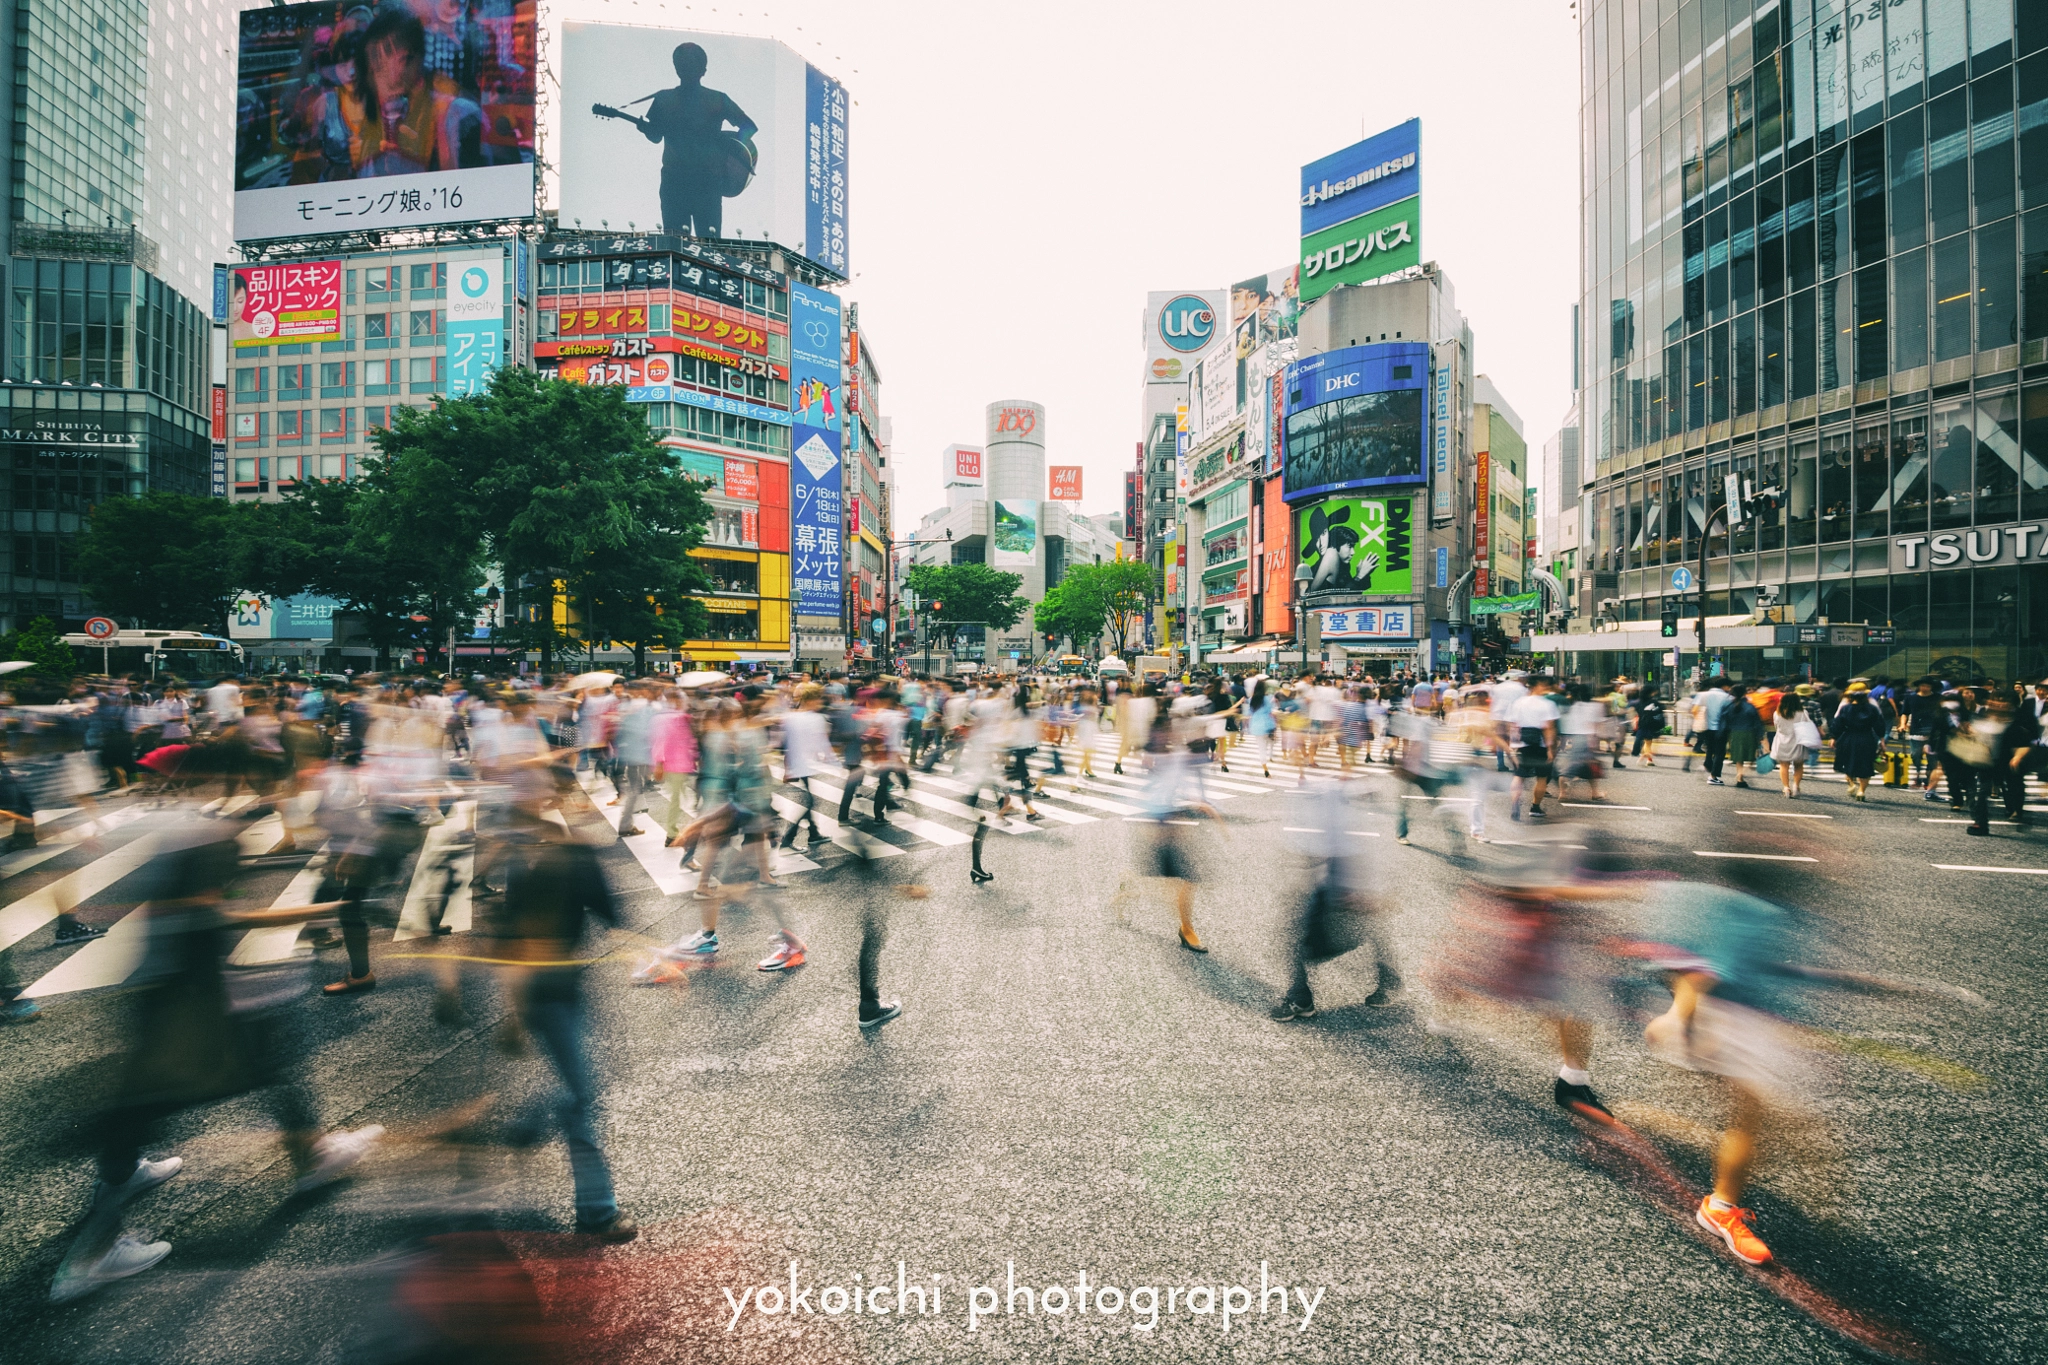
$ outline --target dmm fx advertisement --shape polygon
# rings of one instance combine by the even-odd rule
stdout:
[[[1313,575],[1303,595],[1311,596],[1328,592],[1406,594],[1416,591],[1412,561],[1413,496],[1369,498],[1330,498],[1304,508],[1297,513],[1300,558]]]
[[[485,391],[504,351],[504,252],[494,251],[470,257],[458,257],[449,262],[450,285],[447,297],[447,378],[449,397],[460,397]]]
[[[1299,299],[1304,305],[1338,285],[1365,282],[1420,264],[1419,120],[1413,119],[1301,168],[1301,233]]]
[[[841,609],[843,584],[841,435],[838,420],[842,353],[840,300],[833,295],[791,281],[790,312],[792,412],[792,576],[798,615],[837,616]]]

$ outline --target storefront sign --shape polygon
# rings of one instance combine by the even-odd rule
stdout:
[[[724,462],[724,491],[727,496],[737,499],[758,501],[760,497],[760,488],[757,463],[751,461],[728,458]]]
[[[1325,640],[1366,639],[1414,639],[1417,610],[1411,605],[1393,606],[1321,611],[1321,638]]]
[[[1890,569],[1893,573],[2048,562],[2048,523],[2035,521],[1921,535],[1899,536],[1891,538]]]

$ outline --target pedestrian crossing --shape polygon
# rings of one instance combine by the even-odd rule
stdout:
[[[1117,740],[1108,733],[1087,746],[1067,744],[1042,747],[1028,759],[1039,821],[996,814],[995,782],[966,770],[955,755],[928,772],[914,768],[908,790],[893,784],[887,824],[872,822],[873,775],[864,777],[846,823],[837,820],[846,775],[837,772],[811,778],[815,818],[824,842],[772,850],[771,874],[778,879],[804,877],[856,858],[890,858],[960,849],[985,821],[990,838],[1044,839],[1066,829],[1107,821],[1147,820],[1141,755],[1127,756],[1125,773],[1116,773]],[[41,843],[0,857],[0,949],[15,948],[66,913],[82,910],[88,922],[105,923],[94,898],[121,901],[124,882],[154,857],[156,833],[179,817],[174,808],[118,799],[96,809],[72,808],[39,813]],[[391,941],[404,942],[431,934],[432,908],[446,898],[441,922],[456,935],[477,927],[471,889],[475,860],[476,802],[456,801],[444,822],[431,827],[394,897],[399,909]],[[105,936],[79,945],[34,976],[22,994],[43,999],[124,984],[136,975],[145,945],[142,921],[130,911],[115,919]],[[238,836],[244,856],[258,861],[247,882],[262,902],[278,907],[311,904],[321,887],[328,854],[324,848],[302,848],[303,860],[280,853],[291,831],[274,811],[250,821]],[[1240,747],[1228,773],[1214,763],[1199,766],[1201,790],[1212,804],[1288,792],[1340,776],[1339,754],[1327,746],[1301,774],[1277,753],[1268,776],[1255,754]],[[668,848],[659,794],[651,793],[638,819],[641,831],[620,841],[661,894],[678,897],[697,888],[701,874],[683,869],[680,849]],[[250,930],[239,937],[228,961],[237,967],[273,963],[307,955],[298,925]],[[581,780],[595,807],[612,824],[618,816],[609,784],[591,772]],[[772,794],[774,812],[786,823],[804,814],[800,789],[785,782]],[[244,812],[257,798],[245,794],[207,807],[222,816]],[[724,854],[732,869],[753,864],[751,851]],[[1390,772],[1382,764],[1358,764],[1351,771],[1370,777]],[[6,901],[12,879],[34,886]]]

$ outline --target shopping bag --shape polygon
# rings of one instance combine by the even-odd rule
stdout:
[[[1774,770],[1775,761],[1769,751],[1765,750],[1757,755],[1754,765],[1754,771],[1760,776],[1767,775]]]

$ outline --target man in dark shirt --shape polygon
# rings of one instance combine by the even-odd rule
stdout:
[[[642,130],[649,140],[664,143],[660,196],[664,230],[672,234],[714,238],[721,235],[722,207],[730,159],[746,153],[742,145],[758,128],[727,94],[702,85],[709,63],[703,47],[687,42],[675,48],[672,59],[680,84],[653,96]],[[728,122],[738,131],[726,132]]]
[[[1901,699],[1902,718],[1907,732],[1916,782],[1923,782],[1931,793],[1933,785],[1933,769],[1939,762],[1938,740],[1933,737],[1942,720],[1942,704],[1935,678],[1924,677],[1916,681],[1913,693]],[[1930,744],[1936,745],[1933,764],[1927,762]]]
[[[609,1242],[626,1242],[637,1236],[637,1225],[617,1205],[607,1163],[597,1138],[595,1085],[584,1049],[585,1017],[580,981],[586,961],[576,955],[588,919],[608,928],[618,926],[617,909],[592,847],[544,822],[535,840],[510,846],[504,858],[505,894],[495,927],[503,958],[527,964],[520,1015],[547,1055],[566,1092],[556,1108],[570,1151],[577,1229]],[[545,1113],[528,1113],[514,1127],[516,1141],[537,1142],[545,1126]]]

